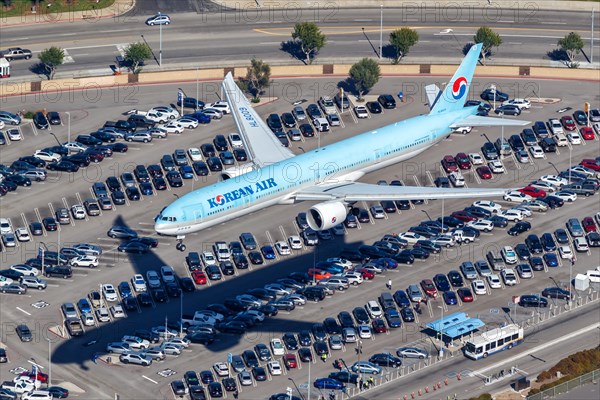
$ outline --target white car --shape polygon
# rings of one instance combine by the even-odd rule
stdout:
[[[37,149],[33,155],[34,156],[41,159],[42,160],[48,162],[56,162],[60,161],[62,157],[58,154],[53,152],[38,150]]]
[[[533,278],[533,271],[529,264],[522,263],[524,264],[519,264],[516,269],[522,279],[529,279]]]
[[[15,234],[18,241],[21,242],[27,242],[31,240],[28,229],[24,227],[20,227],[15,230]]]
[[[284,241],[279,241],[275,243],[275,247],[277,251],[280,255],[287,255],[291,254],[291,249],[289,245]]]
[[[204,109],[209,108],[220,110],[222,114],[230,114],[231,112],[229,104],[225,101],[216,101],[218,102],[211,103],[206,105]]]
[[[532,157],[536,159],[540,158],[544,158],[545,156],[543,149],[538,145],[534,145],[529,148]]]
[[[170,339],[178,336],[179,332],[164,326],[165,325],[160,325],[162,326],[158,326],[151,328],[151,332],[156,335],[160,336],[162,338]]]
[[[132,351],[132,350],[128,343],[120,342],[112,342],[107,344],[106,348],[106,352],[110,353],[121,354],[127,353]]]
[[[73,216],[74,219],[78,220],[85,219],[86,215],[87,215],[83,205],[79,204],[76,204],[71,207],[71,212]]]
[[[548,124],[551,132],[555,135],[558,134],[563,133],[564,135],[564,131],[562,125],[558,119],[550,119]]]
[[[525,205],[525,204],[529,204],[529,202],[525,202],[520,205],[516,206],[511,209],[516,210],[517,210],[521,211],[524,217],[531,217],[532,215],[532,209]]]
[[[506,193],[503,197],[504,201],[516,202],[521,203],[525,201],[530,201],[533,199],[531,196],[515,190],[514,191],[510,191]]]
[[[214,108],[204,108],[202,111],[202,113],[212,118],[213,119],[220,119],[223,117],[223,113],[219,110]]]
[[[502,287],[501,280],[500,282],[500,277],[496,274],[492,274],[487,276],[487,280],[490,287],[490,288],[495,289],[501,289]]]
[[[209,251],[206,251],[202,253],[201,258],[205,266],[214,265],[218,264],[216,258],[213,253]]]
[[[184,128],[189,129],[196,129],[199,123],[197,120],[190,118],[184,117],[180,117],[182,118],[178,118],[175,122],[176,122],[184,127]]]
[[[155,15],[151,17],[146,20],[146,24],[151,26],[158,25],[166,25],[170,24],[171,21],[169,16],[168,15],[159,13],[160,14]]]
[[[86,326],[94,326],[95,324],[95,320],[92,314],[90,313],[82,313],[81,317],[82,323]]]
[[[168,133],[172,133],[179,134],[183,133],[184,129],[184,126],[180,123],[176,121],[172,121],[160,127],[160,128],[165,130]]]
[[[465,180],[463,176],[460,172],[456,171],[449,174],[448,177],[452,184],[456,187],[464,187],[465,185]]]
[[[124,310],[123,309],[121,305],[112,305],[110,309],[113,318],[124,318],[125,316]]]
[[[53,396],[46,390],[33,390],[33,391],[26,393],[25,393],[21,396],[21,400],[52,400]]]
[[[13,379],[13,381],[16,384],[10,390],[17,394],[22,394],[29,393],[35,390],[36,387],[33,381],[32,381],[26,377],[22,376],[19,376]],[[41,381],[37,381],[41,383]]]
[[[517,284],[517,280],[516,275],[514,270],[510,268],[506,268],[502,270],[501,274],[505,285],[509,286],[513,286]]]
[[[99,262],[97,256],[87,255],[83,255],[71,259],[69,262],[71,266],[79,267],[83,267],[94,268],[98,266]]]
[[[380,205],[374,205],[370,207],[370,212],[374,219],[384,219],[385,217],[385,212],[382,206]]]
[[[280,363],[278,362],[280,361],[273,360],[271,361],[269,361],[267,365],[270,373],[273,376],[282,374],[282,368]]]
[[[10,233],[6,233],[2,235],[2,243],[3,241],[5,247],[15,247],[16,245],[16,240],[15,236],[12,232]]]
[[[483,280],[474,280],[472,283],[472,287],[475,294],[479,295],[483,295],[487,294],[487,292],[485,284]]]
[[[467,226],[482,231],[486,232],[490,232],[494,229],[494,225],[493,222],[486,220],[475,220],[467,223]]]
[[[218,377],[225,377],[229,376],[229,367],[227,363],[223,362],[218,362],[213,364],[213,368]]]
[[[529,100],[522,98],[515,98],[513,99],[507,100],[502,103],[502,105],[512,105],[517,107],[522,110],[524,109],[528,109],[532,106]]]
[[[354,110],[356,114],[357,118],[361,119],[370,117],[367,109],[365,106],[359,105],[360,106],[355,106]]]
[[[142,349],[146,349],[150,346],[150,342],[149,341],[136,336],[135,336],[126,335],[122,337],[121,341],[125,343],[128,343],[131,348],[138,350]]]
[[[291,248],[295,250],[302,249],[303,245],[301,240],[299,236],[295,235],[293,235],[288,238],[288,242]]]
[[[501,254],[504,260],[507,264],[516,264],[518,261],[517,255],[513,248],[510,246],[504,246],[501,251]]]
[[[39,275],[40,271],[36,268],[25,264],[18,264],[10,266],[12,267],[9,268],[14,271],[18,272],[24,275],[25,276],[30,276],[34,277]]]
[[[567,202],[572,202],[576,200],[577,198],[577,194],[573,192],[569,191],[559,191],[553,194],[553,195],[562,199]]]
[[[592,178],[597,177],[598,174],[593,170],[584,166],[580,165],[577,165],[570,168],[569,167],[569,171],[574,172],[585,175]]]
[[[453,246],[457,243],[456,242],[452,236],[448,235],[442,235],[438,236],[434,236],[429,238],[429,240],[435,244],[439,245],[439,246],[448,248]]]
[[[158,112],[166,116],[171,120],[179,117],[179,112],[175,109],[171,107],[165,106],[156,106],[147,111],[150,112]]]
[[[284,355],[285,352],[283,344],[281,340],[282,339],[275,338],[271,340],[270,345],[273,355],[277,356],[280,355]]]
[[[532,211],[542,212],[546,212],[548,210],[548,206],[544,203],[540,201],[536,200],[531,200],[533,201],[521,203],[524,205],[529,209]]]
[[[102,291],[104,296],[107,301],[112,302],[117,301],[118,299],[117,293],[113,285],[111,284],[103,284],[102,287]]]
[[[136,292],[146,292],[147,290],[147,286],[145,281],[143,275],[139,274],[135,274],[131,279],[131,282],[133,287]]]
[[[20,129],[16,128],[12,128],[5,131],[8,137],[11,141],[19,141],[23,139],[22,133],[21,133]],[[0,128],[1,130],[1,126]]]
[[[110,320],[110,316],[107,308],[103,307],[96,309],[96,318],[101,322],[109,322]]]
[[[0,218],[0,234],[11,233],[13,232],[13,228],[10,220],[6,218]]]
[[[573,245],[576,251],[579,252],[586,252],[589,250],[589,246],[585,238],[583,237],[577,237],[573,239]]]
[[[577,132],[572,131],[574,132],[569,132],[567,135],[568,140],[574,145],[579,145],[582,143],[582,139],[580,134]]]
[[[563,134],[556,134],[554,138],[557,145],[557,146],[562,147],[567,146],[569,141],[568,141],[567,137]]]
[[[559,247],[559,253],[562,259],[573,259],[573,252],[569,246],[568,245],[564,245]]]
[[[190,344],[190,342],[189,340],[185,338],[181,338],[175,337],[176,338],[171,338],[166,342],[164,343],[174,344],[181,347],[182,348],[188,348]]]
[[[362,324],[357,327],[359,337],[362,339],[370,339],[372,336],[372,332],[370,327],[371,326]]]
[[[376,301],[372,300],[368,301],[365,308],[372,318],[379,318],[383,316],[383,311],[380,306]]]
[[[128,353],[119,355],[119,360],[124,364],[130,364],[128,363],[149,367],[152,363],[152,358],[143,353],[137,354],[139,353]]]
[[[149,129],[146,133],[150,134],[152,138],[155,138],[166,139],[170,133],[162,126],[159,127],[154,127]]]
[[[499,160],[493,160],[489,162],[488,161],[488,166],[494,174],[495,173],[504,173],[505,171],[505,169],[503,163]]]
[[[416,233],[410,232],[404,232],[399,234],[398,233],[398,238],[405,240],[410,244],[414,244],[419,240],[427,239],[426,238]]]
[[[502,206],[492,201],[486,200],[478,200],[472,203],[473,207],[474,206],[480,207],[489,211],[493,213],[497,213],[498,211],[502,210]]]
[[[364,279],[363,278],[361,273],[355,272],[350,271],[343,274],[342,276],[346,278],[350,284],[355,286],[362,283]]]
[[[152,288],[157,288],[161,286],[161,281],[159,276],[157,272],[153,270],[149,270],[146,274],[146,278],[147,282],[151,289]]]
[[[160,347],[163,352],[168,355],[180,355],[182,350],[183,349],[179,346],[175,344],[167,342],[164,342]]]
[[[233,148],[242,148],[243,146],[243,142],[241,136],[237,133],[231,133],[230,135],[229,133],[228,139],[230,143]]]
[[[530,161],[530,159],[528,153],[524,150],[519,150],[515,152],[515,156],[519,163],[529,163]]]
[[[77,153],[86,151],[89,147],[78,142],[68,142],[62,145],[67,148],[70,152],[75,152]]]
[[[508,210],[504,210],[498,213],[498,215],[507,219],[510,221],[514,222],[523,220],[523,214],[520,210],[510,209]]]
[[[479,153],[469,153],[468,156],[470,161],[472,165],[482,165],[484,161],[483,160],[483,159]]]
[[[542,182],[543,182],[547,183],[556,187],[559,187],[564,185],[568,183],[567,179],[554,175],[545,175],[540,178],[541,183]]]
[[[339,257],[331,257],[326,259],[327,262],[330,262],[339,265],[343,267],[347,270],[353,266],[352,262],[346,259]]]

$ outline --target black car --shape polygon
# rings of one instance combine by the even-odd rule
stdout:
[[[223,397],[223,390],[221,384],[218,382],[212,382],[208,384],[208,390],[211,397],[212,398],[218,398]]]
[[[283,126],[280,118],[279,115],[275,114],[270,114],[267,118],[266,122],[270,129],[274,132],[282,132],[283,130]]]
[[[205,162],[201,161],[196,161],[192,163],[192,167],[194,171],[195,174],[199,176],[205,176],[209,174],[209,173],[208,167]]]
[[[136,201],[140,200],[141,196],[140,192],[139,192],[138,188],[134,187],[127,187],[125,190],[125,195],[126,193],[128,199],[132,201]]]
[[[309,124],[308,123],[304,123],[299,126],[299,129],[303,136],[306,137],[314,137],[315,134],[314,131],[313,127]]]
[[[70,161],[68,161],[62,160],[62,161],[50,163],[46,165],[47,170],[66,172],[76,172],[79,170],[79,166]]]
[[[311,331],[315,340],[316,341],[324,342],[327,338],[327,334],[323,325],[323,324],[319,323],[315,323],[311,328]]]
[[[127,120],[127,122],[128,122],[139,128],[151,128],[155,127],[156,123],[153,121],[142,115],[141,115],[133,114],[135,115],[130,115]]]
[[[42,223],[46,231],[55,231],[58,229],[58,225],[56,221],[53,217],[47,217],[42,219]]]
[[[531,256],[531,254],[527,246],[523,243],[520,243],[516,245],[514,249],[519,259],[527,261]]]
[[[102,140],[96,138],[90,135],[78,135],[75,140],[79,143],[88,146],[102,145]]]
[[[35,166],[33,167],[42,168],[46,165],[46,162],[34,156],[24,156],[19,158],[19,160]]]
[[[449,282],[447,277],[443,274],[436,274],[433,279],[433,283],[434,282],[436,287],[439,292],[445,292],[450,290],[451,288],[450,282]]]
[[[254,350],[258,357],[261,361],[269,361],[273,358],[269,349],[265,344],[261,343],[260,343],[256,345],[255,344]]]
[[[533,256],[529,259],[529,263],[531,267],[534,271],[540,271],[544,270],[544,263],[542,257],[534,256]]]
[[[368,324],[370,321],[369,315],[363,307],[355,307],[352,312],[353,315],[358,325],[359,324]]]
[[[404,322],[414,322],[415,320],[415,315],[411,307],[405,307],[400,310],[400,314]]]
[[[517,236],[531,229],[531,224],[527,221],[519,221],[509,229],[507,233],[512,236]]]
[[[222,384],[226,391],[230,392],[237,391],[237,386],[236,381],[234,378],[228,377],[222,379]]]
[[[69,162],[74,164],[79,167],[88,167],[91,162],[91,158],[89,154],[85,153],[82,152],[65,157],[60,161],[63,162]]]
[[[247,367],[250,368],[259,367],[259,362],[258,358],[253,350],[246,350],[242,353],[242,357]]]
[[[316,341],[313,346],[314,351],[317,356],[319,357],[323,355],[324,354],[329,354],[329,349],[327,343],[324,341]]]
[[[62,145],[56,145],[54,146],[48,147],[43,149],[43,151],[56,153],[64,157],[68,155],[70,150],[66,147]]]
[[[342,371],[330,373],[328,377],[331,379],[334,379],[345,384],[358,384],[360,378],[358,374],[352,373],[350,371],[346,370],[342,370]]]
[[[122,191],[118,190],[115,191],[111,193],[111,198],[114,204],[117,205],[121,205],[126,203],[125,199],[125,195]]]
[[[389,353],[377,353],[369,358],[369,362],[384,367],[392,368],[396,368],[400,367],[402,363],[401,359]]]
[[[536,121],[533,126],[533,130],[538,137],[540,139],[548,137],[549,133],[549,132],[544,121]]]
[[[550,298],[553,298],[567,300],[572,299],[572,293],[567,290],[557,287],[548,287],[550,288],[545,288],[542,292],[542,296]]]
[[[543,248],[540,240],[538,236],[534,234],[531,234],[525,239],[525,243],[528,248],[532,254],[539,254],[543,253]]]
[[[378,114],[382,113],[382,109],[380,103],[375,101],[371,101],[366,103],[366,106],[370,113],[374,114]]]
[[[263,257],[259,251],[251,251],[248,253],[248,257],[250,261],[253,265],[260,265],[264,263]]]
[[[525,148],[523,141],[519,135],[515,134],[509,137],[508,142],[511,147],[515,152],[517,151],[524,150]]]
[[[233,150],[233,154],[236,160],[239,161],[246,161],[248,160],[248,156],[246,150],[239,148]]]
[[[545,233],[541,235],[540,239],[543,249],[547,252],[556,250],[556,244],[554,240],[553,235],[550,233]]]
[[[49,127],[49,123],[45,115],[41,112],[36,112],[33,117],[33,121],[37,129],[48,129]]]
[[[536,200],[540,201],[546,204],[549,208],[553,209],[562,207],[564,204],[564,200],[556,196],[550,195],[546,195],[548,196],[537,198]]]
[[[27,177],[22,175],[16,174],[14,175],[6,176],[5,181],[12,182],[20,186],[26,187],[31,186],[31,180]]]
[[[314,104],[309,104],[306,110],[306,111],[308,115],[311,120],[317,118],[322,118],[323,116],[320,109],[317,104],[312,103]]]
[[[174,298],[179,298],[181,295],[181,290],[178,284],[174,282],[170,282],[165,284],[165,289],[167,293],[168,296]]]
[[[492,142],[485,142],[481,149],[483,156],[488,160],[495,160],[498,158],[498,154],[497,150],[495,146]]]
[[[480,96],[482,100],[501,102],[507,101],[509,98],[508,94],[490,88],[483,91]]]
[[[378,102],[386,109],[392,109],[396,108],[396,104],[395,100],[392,95],[388,94],[383,94],[379,96],[378,97]]]
[[[494,227],[505,228],[508,224],[508,220],[504,217],[496,215],[494,215],[486,219],[493,223]]]
[[[210,280],[221,280],[222,278],[222,273],[218,266],[216,265],[209,265],[205,267],[205,273]]]
[[[183,180],[179,172],[177,171],[172,170],[167,172],[166,177],[166,178],[168,182],[171,187],[179,187],[183,186]]]
[[[557,143],[556,143],[555,139],[551,137],[546,137],[548,138],[544,138],[539,141],[539,145],[545,153],[552,153],[556,152]]]
[[[148,252],[149,250],[149,246],[145,245],[144,243],[138,242],[127,242],[122,244],[118,247],[118,251],[120,252],[138,254],[144,254]]]
[[[199,385],[191,385],[193,386],[189,386],[189,395],[191,400],[206,400],[206,394],[203,387]]]
[[[480,207],[476,206],[470,206],[463,209],[463,210],[479,218],[486,218],[491,217],[492,213],[490,211]]]
[[[354,321],[350,313],[345,311],[341,311],[343,312],[338,313],[338,319],[342,328],[353,328],[354,326]]]
[[[30,231],[33,236],[39,236],[43,235],[43,226],[40,222],[36,221],[34,221],[30,223],[29,227]]]
[[[262,288],[253,288],[255,289],[250,289],[245,292],[261,300],[268,301],[275,300],[276,296],[272,293]]]
[[[137,300],[141,307],[149,307],[153,305],[151,297],[148,293],[139,293],[137,296]]]
[[[164,289],[160,288],[156,288],[151,290],[152,295],[155,301],[160,303],[165,302],[168,300],[168,296]]]
[[[139,184],[139,190],[143,195],[148,196],[153,195],[154,193],[152,184],[148,182],[143,182]]]
[[[49,277],[60,277],[66,279],[71,278],[72,276],[72,271],[70,267],[68,266],[64,266],[54,265],[56,266],[51,266],[45,267],[44,272],[44,276]]]
[[[520,299],[518,304],[523,307],[547,307],[548,305],[548,300],[543,297],[541,297],[537,295],[521,295]]]
[[[536,145],[537,143],[537,139],[535,134],[533,130],[528,128],[526,128],[521,132],[520,137],[525,144],[525,145],[529,146]]]
[[[223,170],[223,166],[219,157],[209,157],[207,160],[207,165],[209,169],[209,170],[214,172]]]
[[[116,141],[116,137],[112,134],[108,132],[100,131],[95,131],[97,132],[92,132],[90,135],[91,137],[101,141],[102,142],[110,143],[114,143]]]
[[[296,121],[292,114],[286,112],[281,115],[281,121],[285,127],[290,128],[292,128],[296,126]]]
[[[588,121],[587,120],[587,115],[584,111],[580,110],[576,110],[573,114],[573,116],[576,122],[580,125],[587,125]]]
[[[193,292],[195,291],[195,287],[194,283],[192,279],[188,277],[182,277],[184,278],[180,278],[179,283],[180,287],[183,292],[189,292],[187,293]]]
[[[216,135],[213,141],[215,148],[220,152],[224,151],[228,151],[228,143],[224,135]]]
[[[337,334],[341,334],[342,331],[340,326],[336,320],[334,318],[328,317],[323,322],[323,324],[328,334],[333,335]]]
[[[249,265],[247,257],[243,254],[237,254],[233,256],[233,262],[238,269],[247,269]]]
[[[282,335],[282,340],[285,346],[288,350],[297,350],[299,346],[296,338],[294,334],[290,333],[286,333]]]
[[[195,98],[189,97],[184,97],[183,99],[179,99],[177,100],[177,104],[178,106],[182,106],[186,108],[198,109],[202,109],[205,107],[205,103]]]
[[[464,281],[461,274],[458,271],[454,270],[450,270],[447,275],[448,279],[453,287],[463,287],[464,285]]]

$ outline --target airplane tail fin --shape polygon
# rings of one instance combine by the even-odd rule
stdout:
[[[474,44],[465,57],[448,84],[441,93],[431,110],[430,114],[436,114],[443,113],[460,109],[464,107],[477,63],[480,56],[482,44]]]

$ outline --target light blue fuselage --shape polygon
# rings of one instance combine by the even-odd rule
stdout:
[[[282,204],[294,202],[294,193],[301,189],[336,180],[357,180],[364,174],[410,158],[430,147],[448,135],[451,131],[450,124],[477,113],[477,107],[466,107],[456,111],[418,116],[394,123],[285,160],[194,191],[181,197],[162,210],[156,219],[155,229],[159,234],[175,236],[181,236],[207,228],[275,204]]]

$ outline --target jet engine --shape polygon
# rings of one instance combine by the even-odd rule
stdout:
[[[249,163],[245,164],[223,170],[221,174],[221,180],[224,181],[247,173],[253,170],[254,170],[254,165]]]
[[[307,220],[308,224],[313,230],[318,231],[329,229],[343,222],[347,215],[347,206],[342,202],[334,201],[316,204],[307,211]]]

